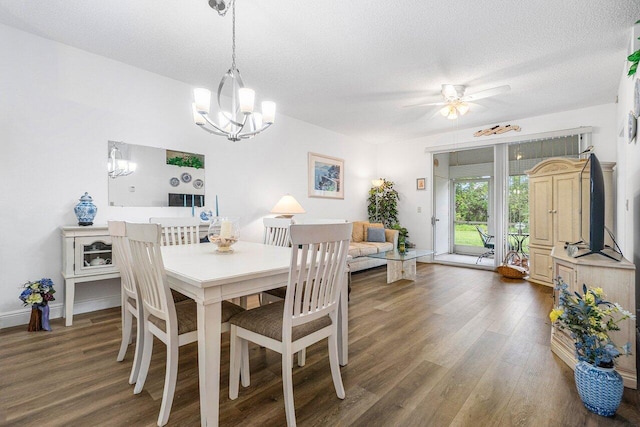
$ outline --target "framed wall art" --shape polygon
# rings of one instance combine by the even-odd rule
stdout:
[[[419,190],[426,190],[426,178],[418,178],[416,181],[416,189]]]
[[[344,199],[344,160],[315,153],[308,152],[308,193],[309,197],[314,197],[340,199]]]

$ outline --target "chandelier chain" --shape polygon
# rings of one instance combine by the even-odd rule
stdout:
[[[232,70],[236,70],[236,43],[235,22],[236,15],[235,12],[235,1],[232,1]]]

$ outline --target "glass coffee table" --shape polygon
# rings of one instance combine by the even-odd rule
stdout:
[[[418,249],[412,249],[401,253],[396,250],[367,255],[368,257],[387,260],[387,283],[391,283],[403,279],[415,281],[416,277],[416,259],[421,257],[433,255],[434,251]]]

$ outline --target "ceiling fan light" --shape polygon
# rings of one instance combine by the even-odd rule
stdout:
[[[452,107],[448,116],[447,115],[447,119],[452,120],[454,120],[458,118],[458,115],[456,110],[455,107]]]
[[[449,115],[450,111],[450,107],[448,105],[444,107],[440,110],[440,113],[443,117],[447,117]]]
[[[464,102],[460,102],[456,107],[457,110],[460,115],[464,115],[468,112],[470,108],[469,104],[468,104]]]

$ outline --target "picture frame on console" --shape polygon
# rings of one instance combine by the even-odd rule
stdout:
[[[308,193],[309,197],[327,198],[334,199],[344,199],[344,160],[339,158],[308,152]]]

